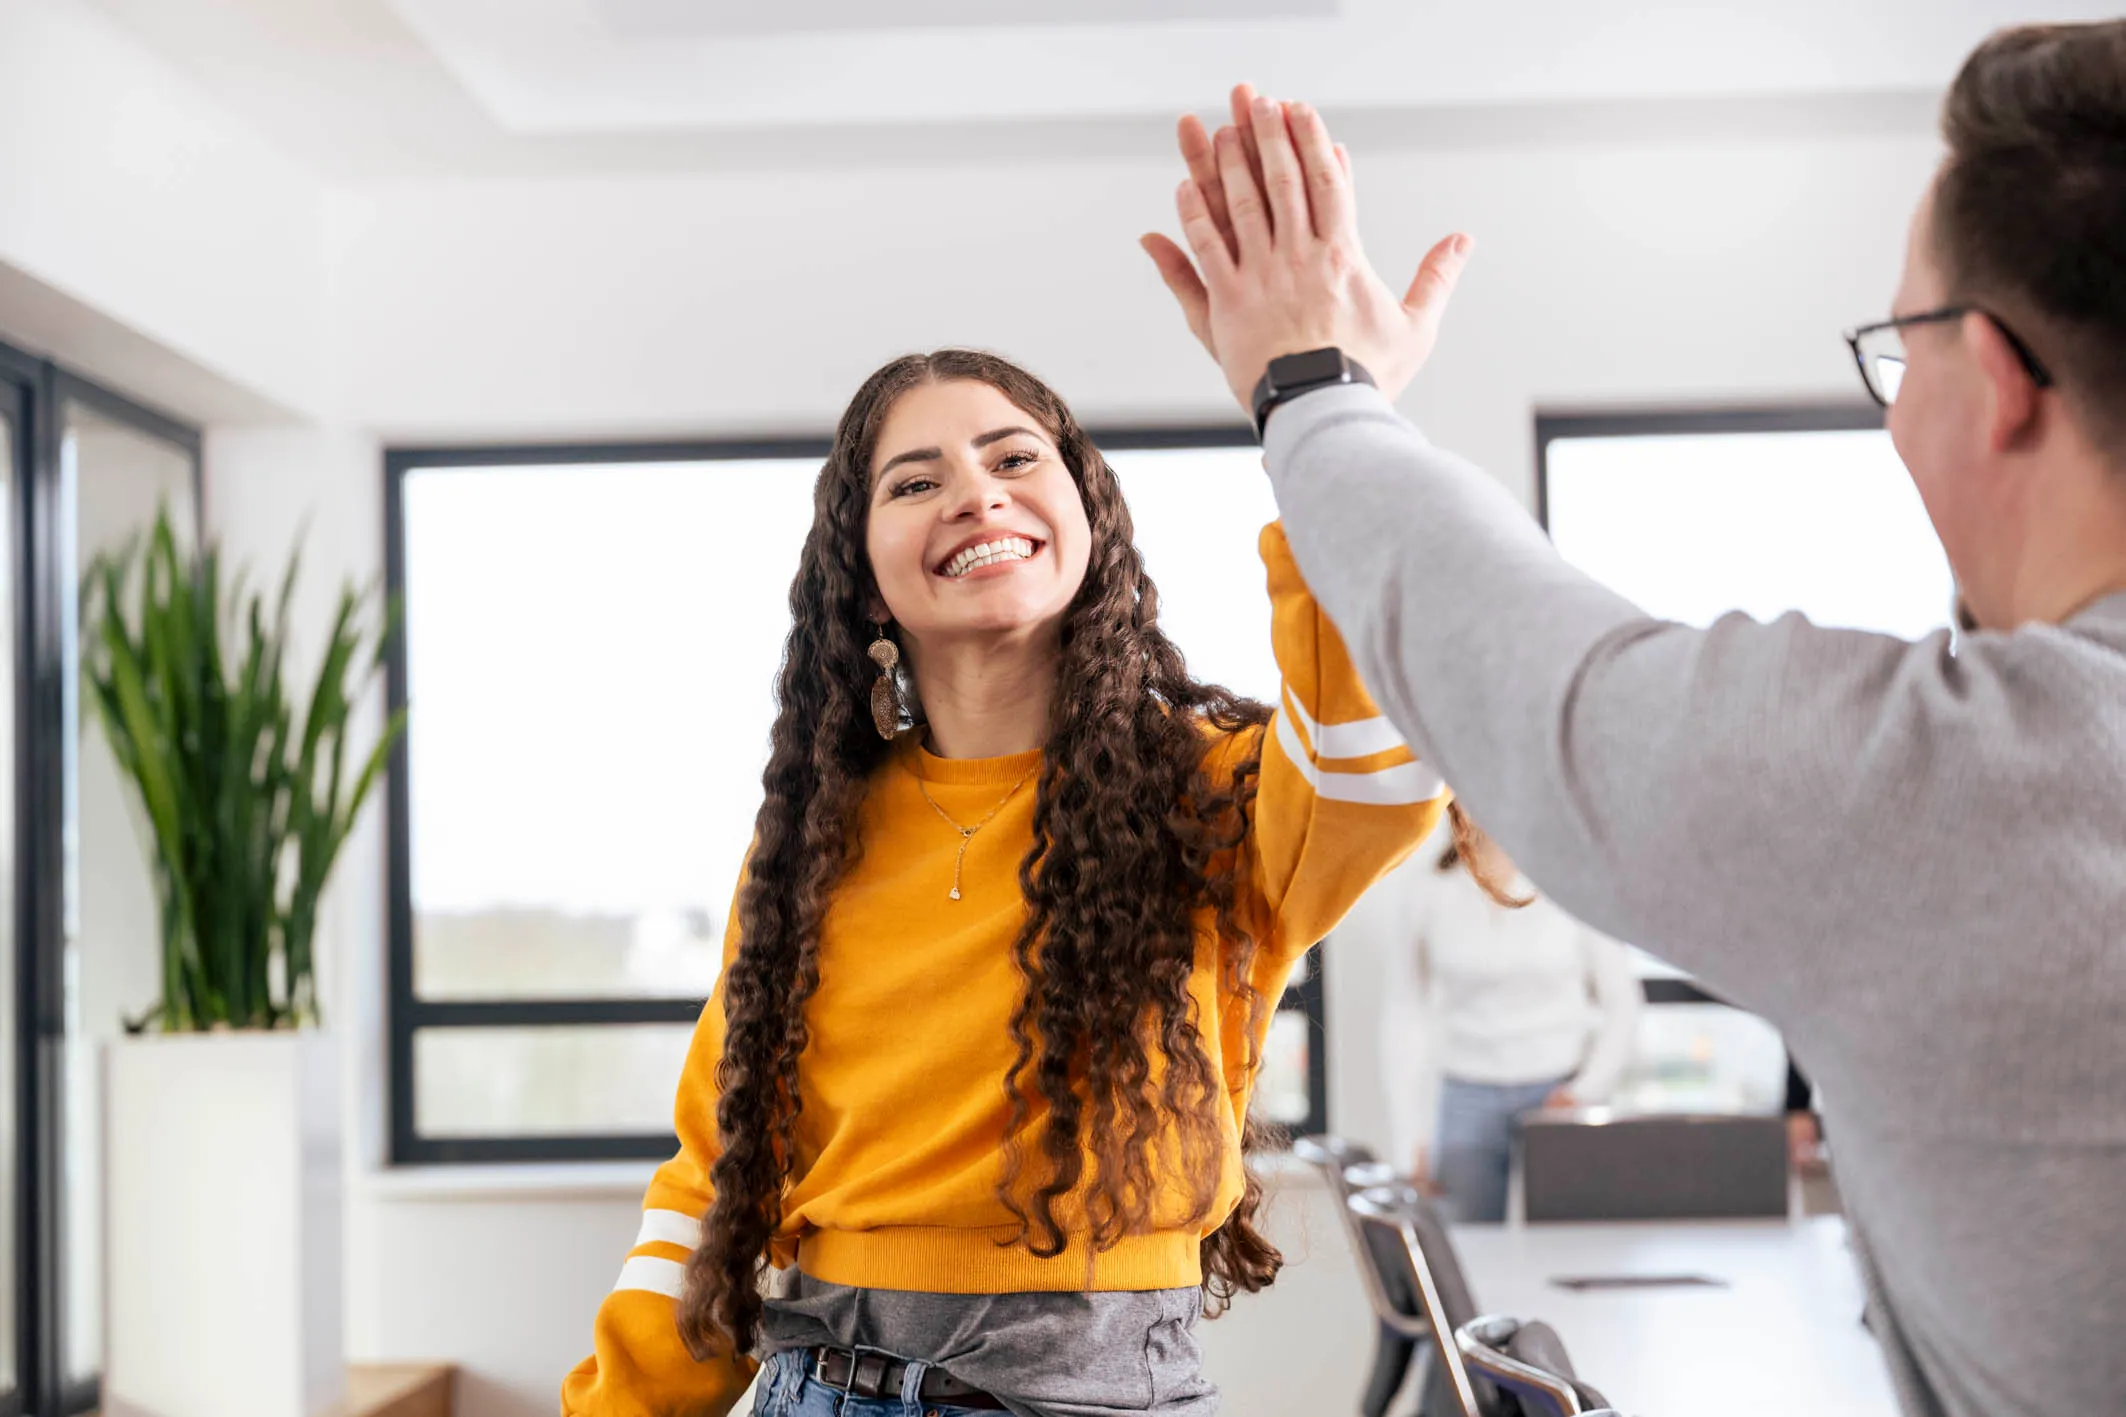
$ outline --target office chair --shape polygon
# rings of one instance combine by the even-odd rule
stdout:
[[[1370,1187],[1392,1183],[1396,1178],[1392,1167],[1377,1160],[1369,1147],[1339,1137],[1325,1135],[1297,1138],[1292,1145],[1293,1155],[1322,1172],[1365,1279],[1370,1307],[1375,1311],[1378,1323],[1374,1357],[1359,1409],[1361,1417],[1385,1417],[1402,1387],[1419,1340],[1381,1317],[1387,1312],[1416,1313],[1416,1292],[1406,1289],[1399,1267],[1383,1273],[1381,1266],[1368,1256],[1369,1239],[1348,1205],[1352,1196]]]
[[[1516,1402],[1523,1417],[1590,1417],[1595,1412],[1612,1410],[1599,1392],[1578,1380],[1561,1340],[1548,1325],[1538,1322],[1523,1323],[1510,1317],[1483,1316],[1456,1327],[1457,1346],[1469,1372],[1489,1380],[1504,1398]]]
[[[1420,1417],[1502,1417],[1492,1385],[1472,1379],[1454,1335],[1457,1326],[1478,1317],[1464,1277],[1431,1204],[1409,1184],[1377,1185],[1350,1197],[1347,1205],[1359,1228],[1358,1252],[1369,1295],[1383,1329],[1432,1346],[1431,1360],[1419,1404]]]
[[[1420,1397],[1419,1417],[1590,1417],[1609,1408],[1599,1392],[1578,1381],[1562,1342],[1548,1324],[1479,1317],[1466,1276],[1438,1214],[1429,1201],[1407,1183],[1373,1188],[1353,1197],[1349,1206],[1368,1232],[1365,1258],[1386,1273],[1400,1273],[1420,1298],[1421,1313],[1398,1312],[1393,1325],[1403,1332],[1418,1332],[1440,1345]]]

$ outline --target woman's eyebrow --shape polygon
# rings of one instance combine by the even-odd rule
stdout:
[[[935,446],[913,449],[897,454],[881,466],[875,477],[881,479],[894,468],[904,463],[920,461],[935,461],[942,457],[942,451]],[[1021,426],[1009,426],[980,434],[972,440],[971,446],[979,449],[1015,435],[1039,437],[1034,430]]]
[[[943,455],[938,447],[928,447],[909,450],[896,455],[883,464],[874,479],[881,479],[894,468],[904,463],[916,461],[936,461]]]

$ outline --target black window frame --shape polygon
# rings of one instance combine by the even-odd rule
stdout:
[[[203,435],[199,428],[23,350],[0,342],[0,400],[14,420],[12,542],[6,547],[14,596],[16,756],[13,790],[16,816],[15,957],[8,977],[17,1003],[16,1092],[18,1156],[0,1159],[15,1170],[18,1273],[7,1280],[16,1287],[19,1390],[0,1396],[0,1417],[74,1417],[101,1407],[101,1375],[70,1381],[66,1373],[65,1132],[65,769],[61,743],[70,729],[64,709],[66,676],[79,670],[64,661],[64,617],[79,588],[64,583],[62,452],[66,409],[73,404],[176,447],[191,461],[195,531],[204,535]]]
[[[659,1160],[672,1156],[677,1137],[668,1132],[491,1136],[423,1136],[415,1130],[415,1038],[420,1029],[559,1025],[694,1024],[706,1000],[594,998],[423,1000],[414,991],[414,928],[411,896],[410,735],[402,735],[392,751],[387,785],[388,1163],[396,1168],[458,1164]],[[405,599],[404,481],[409,472],[420,470],[787,458],[823,460],[831,448],[831,438],[796,436],[775,438],[390,447],[384,451],[386,594],[402,612],[385,661],[389,710],[395,713],[408,705],[405,626],[416,611]],[[1289,1128],[1294,1135],[1327,1130],[1328,1040],[1323,950],[1314,951],[1305,976],[1279,1002],[1278,1009],[1302,1011],[1309,1022],[1309,1117]],[[1255,446],[1251,431],[1231,425],[1108,428],[1092,433],[1096,445],[1113,452]]]

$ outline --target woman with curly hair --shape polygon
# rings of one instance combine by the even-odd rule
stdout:
[[[563,1412],[588,1417],[720,1417],[760,1374],[754,1409],[766,1417],[1008,1411],[1039,1417],[1213,1413],[1194,1335],[1198,1315],[1272,1282],[1282,1259],[1256,1227],[1260,1190],[1241,1159],[1255,1134],[1247,1110],[1271,1011],[1298,959],[1439,820],[1446,794],[1380,719],[1273,525],[1262,536],[1284,700],[1277,711],[1194,679],[1164,633],[1116,477],[1060,399],[1032,375],[992,355],[953,350],[896,360],[869,378],[840,421],[795,581],[763,802],[725,943],[723,974],[698,1027],[675,1105],[680,1151],[651,1181],[639,1236],[595,1322],[594,1353],[566,1379]]]

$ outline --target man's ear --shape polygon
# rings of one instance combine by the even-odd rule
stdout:
[[[2027,436],[2039,415],[2039,390],[2017,351],[1994,319],[1975,310],[1963,318],[1962,335],[1985,384],[1989,402],[1988,449],[1995,453],[2006,452]]]

